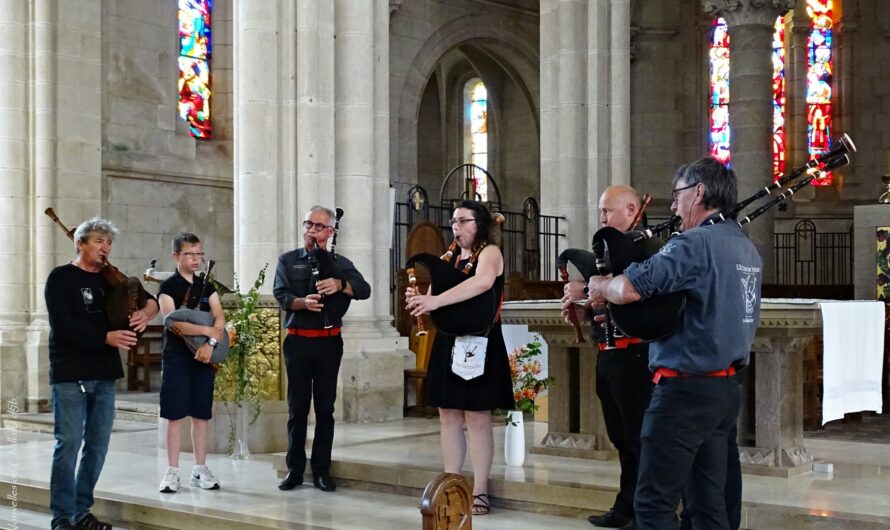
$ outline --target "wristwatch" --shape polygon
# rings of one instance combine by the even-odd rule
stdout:
[[[207,342],[211,347],[215,349],[216,348],[218,344],[218,340],[212,337],[210,338],[209,338]]]

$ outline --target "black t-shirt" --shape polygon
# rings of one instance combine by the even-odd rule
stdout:
[[[114,379],[124,377],[118,349],[105,343],[109,327],[106,312],[106,297],[112,290],[99,273],[88,272],[70,263],[53,269],[47,279],[45,286],[45,298],[50,326],[49,344],[50,366],[49,374],[50,384],[91,380]]]
[[[207,284],[206,289],[202,289],[203,285],[202,278],[197,275],[193,276],[194,284],[187,281],[178,270],[170,277],[160,284],[158,295],[166,294],[172,298],[176,310],[185,305],[203,311],[210,311],[209,299],[216,290],[211,282]],[[182,338],[165,329],[164,351],[188,354],[192,353],[185,343]],[[188,301],[184,300],[188,293]],[[198,296],[202,297],[199,303]]]

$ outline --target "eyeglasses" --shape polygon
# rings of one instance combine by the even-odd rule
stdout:
[[[206,254],[202,252],[185,252],[180,254],[188,258],[203,258]]]
[[[692,188],[698,185],[698,183],[694,183],[683,187],[673,189],[671,193],[673,201],[677,201],[678,199],[679,192]]]
[[[310,230],[314,227],[317,232],[323,231],[325,229],[330,227],[322,223],[313,223],[312,221],[306,220],[302,224],[305,230]]]
[[[476,219],[474,218],[463,218],[459,219],[455,218],[451,218],[453,219],[450,219],[450,225],[453,226],[457,224],[458,224],[462,227],[463,226],[467,223],[472,221],[476,221]]]

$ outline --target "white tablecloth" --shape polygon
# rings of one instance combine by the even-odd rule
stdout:
[[[822,418],[823,424],[843,417],[845,413],[864,411],[882,412],[881,382],[884,341],[884,303],[876,301],[820,301],[823,320],[823,405]]]

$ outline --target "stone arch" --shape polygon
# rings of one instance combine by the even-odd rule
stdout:
[[[467,47],[485,51],[489,59],[498,65],[511,80],[522,92],[534,121],[535,134],[540,137],[539,108],[539,53],[537,36],[518,28],[503,18],[491,15],[473,15],[459,18],[443,25],[426,40],[415,55],[407,71],[399,96],[397,131],[397,145],[394,178],[402,184],[413,184],[417,173],[417,141],[415,133],[417,129],[419,108],[423,93],[441,58],[456,48]]]

